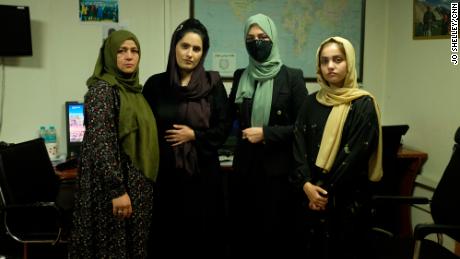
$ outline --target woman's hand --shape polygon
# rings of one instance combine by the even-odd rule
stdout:
[[[166,141],[171,143],[171,146],[176,146],[190,141],[195,140],[195,135],[194,130],[189,127],[186,125],[174,124],[173,127],[175,129],[166,130],[166,135],[165,137]]]
[[[116,198],[112,199],[113,210],[113,214],[117,217],[121,219],[130,218],[133,212],[129,195],[126,193]]]
[[[250,143],[258,143],[263,141],[264,139],[263,127],[252,127],[251,128],[247,128],[243,130],[242,131],[242,137],[243,139],[247,139]]]
[[[321,186],[314,185],[309,182],[308,182],[304,184],[303,189],[307,196],[310,202],[309,203],[309,208],[313,210],[325,210],[326,206],[328,202],[327,193],[328,195],[327,191],[320,187]]]

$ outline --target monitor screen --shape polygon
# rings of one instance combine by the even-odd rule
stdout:
[[[81,143],[82,143],[85,130],[84,121],[84,107],[83,103],[77,102],[65,102],[66,116],[66,121],[67,155],[69,158],[78,156],[79,155]]]
[[[29,7],[25,6],[4,5],[0,5],[0,24],[2,24],[2,35],[5,35],[4,39],[0,41],[0,56],[31,56],[32,54],[31,27],[29,9]]]
[[[233,156],[236,147],[238,143],[238,138],[241,133],[240,134],[241,128],[240,130],[239,124],[237,120],[234,120],[232,124],[232,128],[225,142],[219,150],[219,154],[229,156]]]

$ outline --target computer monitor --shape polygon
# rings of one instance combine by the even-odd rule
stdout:
[[[402,173],[397,171],[398,165],[398,151],[402,144],[402,139],[403,135],[405,135],[409,128],[409,126],[404,124],[402,125],[386,125],[382,126],[382,139],[383,143],[382,150],[382,165],[384,173],[381,181],[379,184],[381,189],[377,190],[378,194],[387,195],[396,195],[401,182]]]
[[[67,158],[73,158],[78,157],[85,130],[84,121],[84,104],[79,102],[65,102],[66,118],[66,131],[67,153]]]
[[[389,156],[393,156],[395,159],[400,145],[401,147],[402,136],[405,135],[409,128],[409,126],[404,124],[400,125],[383,125],[382,128],[383,153],[383,155],[384,159]]]
[[[240,133],[240,129],[239,124],[237,120],[232,121],[232,128],[225,142],[222,146],[218,151],[220,155],[231,156],[234,154],[236,147],[238,143],[238,137]]]

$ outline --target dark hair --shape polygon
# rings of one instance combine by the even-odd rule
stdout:
[[[172,36],[169,53],[168,60],[167,70],[167,74],[169,74],[170,82],[172,84],[177,84],[179,81],[179,73],[176,62],[175,49],[178,42],[184,37],[186,33],[191,32],[198,34],[201,37],[203,46],[203,54],[201,58],[200,62],[197,67],[203,65],[204,61],[210,45],[208,33],[206,27],[198,20],[194,18],[189,18],[178,25],[174,32]]]
[[[178,42],[183,38],[185,34],[189,32],[193,32],[197,34],[201,37],[203,45],[203,53],[205,56],[210,46],[209,42],[209,38],[207,30],[205,26],[198,20],[194,18],[189,18],[177,26],[172,37],[171,44],[171,48],[174,49]]]

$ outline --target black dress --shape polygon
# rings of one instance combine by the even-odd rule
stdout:
[[[364,251],[366,237],[367,211],[366,205],[370,196],[368,173],[368,160],[377,147],[379,130],[378,125],[378,119],[371,96],[363,96],[353,101],[343,128],[342,138],[336,158],[330,171],[326,174],[314,165],[318,154],[325,125],[332,107],[320,104],[316,99],[316,92],[308,97],[300,110],[295,129],[294,154],[296,162],[296,169],[290,177],[298,190],[301,207],[297,218],[299,229],[303,228],[306,233],[316,233],[312,236],[307,235],[304,243],[309,245],[309,254],[314,258],[355,258],[358,251]],[[326,212],[314,212],[308,209],[308,200],[302,188],[307,181],[321,186],[328,191],[328,206]]]
[[[174,154],[170,143],[165,142],[165,131],[173,128],[172,124],[180,124],[191,125],[186,121],[179,121],[178,108],[180,101],[175,94],[174,89],[170,84],[166,73],[152,75],[147,81],[144,87],[143,94],[150,105],[155,116],[157,124],[160,149],[160,167],[157,181],[158,191],[158,201],[154,216],[153,230],[155,240],[152,246],[159,257],[167,255],[169,259],[178,256],[204,256],[222,259],[225,245],[223,228],[224,212],[224,196],[218,154],[218,149],[224,142],[228,134],[228,127],[226,119],[227,95],[221,80],[214,84],[208,96],[204,97],[209,102],[211,110],[209,121],[209,128],[193,128],[196,139],[193,143],[197,152],[199,172],[189,174],[185,170],[176,168]]]
[[[129,157],[122,151],[118,136],[118,117],[120,108],[119,91],[101,80],[90,87],[85,96],[85,123],[86,129],[82,145],[78,178],[78,188],[76,193],[74,213],[70,247],[70,258],[147,258],[147,242],[149,235],[153,202],[153,182],[147,179],[142,172],[135,167]],[[123,195],[126,191],[129,195],[133,210],[131,218],[121,221],[112,214],[112,199]]]
[[[243,70],[237,70],[234,75],[234,81],[229,99],[230,107],[230,119],[235,119],[240,127],[237,146],[235,152],[233,164],[234,170],[230,177],[229,193],[230,201],[229,209],[232,221],[231,229],[234,231],[230,249],[234,258],[239,258],[255,256],[254,258],[288,256],[291,249],[293,237],[293,225],[291,225],[293,216],[293,207],[292,188],[288,180],[289,171],[293,169],[292,145],[294,124],[299,108],[308,94],[301,70],[289,68],[283,65],[274,79],[272,101],[269,121],[268,125],[263,127],[264,137],[263,143],[253,144],[246,140],[241,138],[241,130],[250,127],[252,104],[252,99],[246,99],[240,104],[234,104],[241,75]]]

